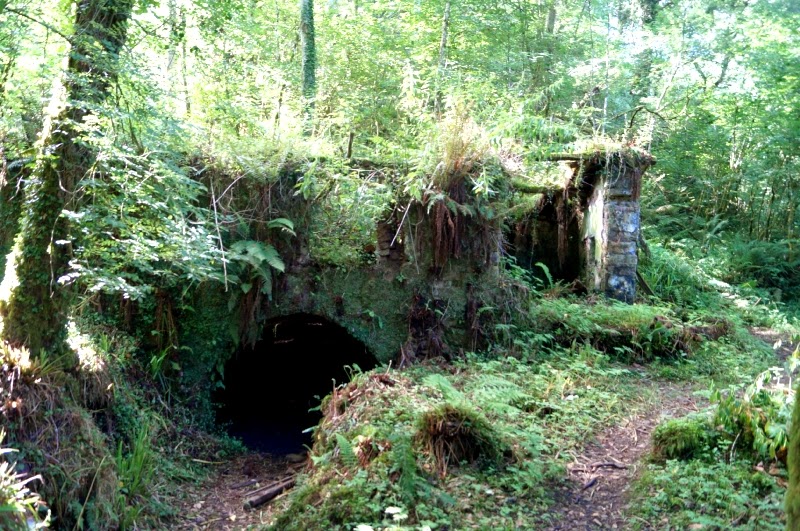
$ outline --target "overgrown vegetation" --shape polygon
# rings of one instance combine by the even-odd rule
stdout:
[[[0,527],[43,525],[45,499],[55,528],[163,528],[179,517],[165,485],[195,478],[191,458],[222,457],[241,446],[214,435],[211,389],[224,384],[224,364],[239,344],[257,342],[273,312],[310,312],[336,321],[395,367],[358,375],[324,400],[310,467],[272,525],[277,529],[333,527],[529,528],[546,525],[566,457],[602,429],[653,405],[659,383],[674,381],[709,393],[710,411],[664,422],[654,433],[653,462],[641,481],[636,516],[654,527],[779,528],[793,402],[791,367],[779,374],[774,350],[751,333],[756,326],[797,341],[800,295],[800,185],[798,12],[793,2],[617,1],[337,1],[299,6],[289,0],[143,3],[102,1],[0,0],[0,311],[3,339],[0,343],[0,413],[10,448],[0,463]],[[632,306],[609,301],[576,282],[561,282],[545,250],[524,264],[508,235],[551,208],[556,219],[553,254],[584,253],[585,234],[566,236],[585,198],[568,194],[589,182],[580,168],[569,182],[551,159],[651,160],[658,162],[631,192],[642,203],[638,298]]]
[[[28,477],[23,473],[16,471],[15,463],[6,458],[0,464],[0,524],[10,531],[37,529],[47,527],[49,523],[49,512],[38,494],[31,491],[27,484],[42,480],[39,476]],[[16,451],[11,448],[0,448],[0,455],[7,455]],[[5,432],[0,430],[0,444],[5,438]]]
[[[169,408],[156,397],[168,396],[169,390],[150,377],[145,369],[146,362],[131,336],[82,320],[79,326],[70,326],[69,342],[77,364],[67,355],[60,358],[32,357],[25,351],[2,346],[2,383],[0,387],[0,414],[11,445],[19,450],[5,456],[2,466],[12,466],[2,478],[9,481],[8,505],[22,515],[44,522],[47,515],[54,528],[132,529],[154,525],[159,520],[174,515],[174,509],[162,501],[168,483],[186,481],[198,477],[190,458],[235,451],[237,447],[220,441],[209,435],[186,436],[199,425],[184,405],[175,401]],[[34,470],[39,474],[33,483],[14,473],[14,467],[19,470]],[[27,485],[36,486],[36,493],[26,493]],[[45,501],[37,511],[30,513],[41,501]]]
[[[633,407],[645,407],[648,396],[638,403],[633,393],[636,374],[610,363],[600,352],[584,349],[582,356],[566,351],[542,358],[536,365],[512,358],[485,360],[474,358],[445,367],[425,365],[399,373],[380,371],[359,375],[324,401],[325,417],[317,429],[311,459],[315,465],[299,490],[292,494],[285,511],[272,526],[276,529],[305,529],[323,526],[333,529],[349,529],[360,524],[381,528],[390,525],[394,517],[387,509],[397,507],[405,517],[401,525],[471,527],[535,526],[549,502],[548,486],[560,476],[561,464],[556,455],[579,446],[584,435],[621,417]]]

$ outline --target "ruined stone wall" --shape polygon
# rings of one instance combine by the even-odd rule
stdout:
[[[525,229],[525,234],[512,234],[508,239],[515,244],[513,253],[525,268],[537,262],[545,263],[557,279],[567,282],[578,280],[588,289],[628,303],[633,302],[636,294],[637,252],[640,224],[639,193],[642,174],[654,161],[648,154],[633,150],[617,152],[600,152],[581,155],[563,155],[553,158],[562,164],[566,161],[571,174],[563,189],[545,193],[536,212],[529,215],[525,222],[516,225]]]
[[[604,173],[602,189],[604,195],[603,208],[603,229],[602,234],[604,241],[601,264],[599,272],[600,282],[599,288],[609,297],[632,304],[636,294],[637,248],[640,226],[639,187],[642,174],[642,169],[632,167],[619,157],[613,163],[608,165]]]
[[[592,290],[601,290],[603,283],[603,266],[606,235],[605,231],[606,225],[605,219],[606,191],[602,181],[588,199],[583,214],[581,233],[583,245],[581,259],[583,263],[582,272],[583,283]]]
[[[406,209],[395,209],[375,224],[373,240],[360,249],[365,260],[345,266],[317,261],[309,253],[314,221],[322,206],[289,192],[272,203],[276,214],[295,220],[296,237],[273,241],[286,263],[286,273],[277,277],[271,301],[265,297],[249,306],[238,303],[220,286],[207,286],[199,295],[192,314],[184,317],[182,344],[187,346],[183,368],[198,381],[236,348],[237,342],[258,339],[267,323],[299,313],[320,316],[340,326],[369,347],[379,363],[400,362],[479,349],[494,329],[482,309],[503,307],[507,303],[500,259],[510,246],[519,259],[518,264],[536,272],[538,262],[545,264],[557,280],[582,280],[586,288],[625,302],[633,302],[636,291],[637,248],[639,225],[639,186],[642,175],[653,159],[640,160],[621,153],[596,153],[562,160],[566,184],[563,189],[532,193],[538,198],[516,224],[496,216],[484,216],[478,208],[459,208],[475,204],[475,197],[437,199],[443,204],[399,201]],[[249,338],[242,333],[242,323],[248,322]],[[505,224],[517,233],[501,233]]]

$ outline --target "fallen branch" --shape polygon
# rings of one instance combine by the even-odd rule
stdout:
[[[253,485],[259,482],[258,481],[257,479],[250,479],[233,485],[229,488],[234,489],[238,489]]]
[[[626,465],[622,465],[612,462],[599,462],[591,465],[590,464],[590,468],[594,469],[607,467],[608,468],[622,469],[626,469],[629,467]]]
[[[200,459],[193,458],[191,461],[196,462],[201,464],[216,465],[221,465],[226,463],[223,461],[211,461]]]
[[[273,481],[263,486],[257,488],[244,494],[244,498],[249,498],[259,494],[266,490],[270,489],[280,484],[284,483],[292,477],[290,476],[283,478],[276,481]]]
[[[243,506],[245,510],[253,509],[272,500],[295,485],[295,479],[293,476],[266,489],[262,493],[247,499],[245,501]]]
[[[627,469],[628,467],[627,465],[610,462],[599,462],[588,465],[581,465],[569,468],[569,472],[593,472],[599,468]]]
[[[655,294],[651,287],[648,284],[644,278],[637,269],[636,276],[639,283],[640,287],[644,290],[646,294],[650,296],[654,296]]]

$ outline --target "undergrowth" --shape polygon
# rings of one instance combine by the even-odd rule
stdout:
[[[472,357],[445,367],[421,365],[403,371],[373,372],[360,375],[326,399],[322,407],[326,415],[316,431],[312,455],[313,467],[285,503],[283,512],[273,524],[273,529],[351,529],[358,525],[381,528],[399,525],[396,514],[403,515],[401,525],[437,528],[495,528],[535,526],[541,512],[550,503],[548,486],[561,475],[562,465],[557,455],[581,445],[586,436],[646,403],[649,396],[637,397],[633,386],[639,376],[615,365],[603,354],[584,345],[575,352],[565,350],[550,354],[534,365],[511,357],[500,359]]]
[[[31,491],[29,484],[42,480],[40,476],[29,476],[25,473],[17,470],[17,463],[5,457],[13,454],[16,449],[0,447],[0,528],[9,531],[25,531],[49,527],[50,513],[45,502],[38,493]],[[5,438],[5,431],[0,428],[0,446]]]
[[[668,461],[665,466],[650,465],[639,484],[642,494],[633,505],[636,518],[631,520],[635,529],[654,528],[669,530],[686,529],[714,529],[721,530],[735,528],[767,530],[784,530],[785,526],[782,507],[786,481],[780,476],[774,477],[762,469],[754,469],[750,461],[718,462],[693,461]]]
[[[785,493],[787,436],[794,395],[790,385],[796,362],[790,358],[782,368],[771,347],[750,333],[750,327],[765,327],[792,336],[798,336],[798,322],[776,294],[757,286],[755,282],[729,283],[743,277],[736,272],[735,261],[727,262],[717,253],[700,252],[691,241],[682,241],[667,247],[653,244],[651,258],[643,263],[642,272],[654,292],[654,299],[671,307],[683,321],[707,320],[713,316],[726,324],[725,335],[698,344],[680,364],[658,363],[652,367],[656,373],[671,378],[690,379],[712,389],[707,394],[712,404],[707,411],[663,422],[653,433],[653,462],[637,484],[631,506],[636,527],[644,523],[662,529],[785,529],[785,518],[782,508]]]
[[[30,512],[42,497],[51,513],[52,525],[57,529],[132,529],[155,528],[176,513],[163,499],[167,485],[198,478],[190,458],[205,456],[225,446],[193,428],[191,418],[180,403],[169,398],[168,390],[145,369],[148,360],[139,352],[137,341],[116,329],[79,318],[69,326],[70,352],[56,359],[45,352],[34,358],[26,352],[0,344],[0,414],[11,445],[19,451],[4,456],[12,468],[36,473],[41,482],[12,484],[17,494],[3,491],[4,504],[22,514],[38,515]],[[36,490],[31,494],[23,490],[30,486]],[[3,473],[3,481],[15,476]]]
[[[653,435],[653,462],[637,484],[633,506],[636,517],[665,529],[705,528],[714,529],[784,529],[786,524],[782,508],[787,482],[786,464],[789,426],[794,398],[794,391],[785,383],[789,374],[780,369],[772,369],[757,376],[752,384],[743,389],[734,386],[724,391],[716,390],[710,393],[712,405],[707,411],[681,418],[668,420],[656,428]]]

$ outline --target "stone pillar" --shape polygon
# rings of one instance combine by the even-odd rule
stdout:
[[[636,293],[637,247],[640,223],[639,188],[643,170],[629,166],[621,156],[614,156],[607,164],[603,181],[603,188],[605,199],[603,206],[603,240],[601,266],[601,289],[608,297],[629,303],[633,302]]]

